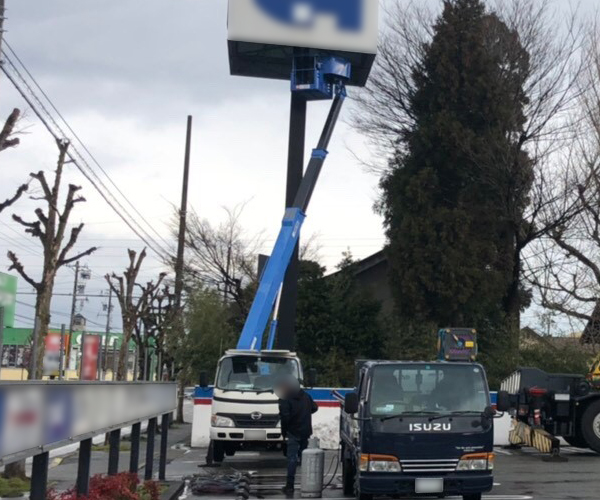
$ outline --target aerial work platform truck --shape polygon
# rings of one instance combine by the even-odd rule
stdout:
[[[280,448],[283,442],[278,413],[278,399],[273,390],[276,378],[282,374],[291,374],[308,386],[314,383],[304,373],[297,355],[289,350],[276,350],[279,301],[286,273],[297,246],[309,203],[328,153],[328,147],[344,101],[348,85],[362,86],[366,83],[377,49],[378,0],[355,0],[345,2],[322,0],[229,0],[228,25],[228,48],[231,73],[235,75],[290,80],[292,99],[290,123],[290,147],[298,141],[294,133],[300,134],[303,144],[306,101],[333,100],[318,142],[312,153],[296,192],[292,194],[293,202],[286,207],[278,237],[260,278],[256,294],[235,350],[228,350],[218,363],[211,411],[210,444],[207,459],[209,463],[222,461],[225,455],[232,455],[239,449]],[[200,385],[208,385],[204,374]]]

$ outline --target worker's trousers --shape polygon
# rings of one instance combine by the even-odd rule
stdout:
[[[294,487],[296,471],[299,459],[303,451],[307,448],[308,442],[308,438],[298,438],[288,433],[287,438],[287,480],[286,485],[289,489]]]

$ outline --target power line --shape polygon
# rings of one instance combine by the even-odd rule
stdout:
[[[152,230],[165,244],[166,242],[162,237],[155,229],[128,199],[96,159],[94,156],[81,140],[75,131],[70,126],[63,116],[53,103],[34,77],[29,71],[8,42],[4,42],[15,58],[50,105],[52,109],[56,112],[58,116],[66,126],[73,136],[79,143],[85,152],[87,153],[94,163],[106,177],[112,185],[134,211]]]
[[[50,312],[52,316],[53,315],[69,318],[70,318],[70,314],[62,312],[53,311],[51,310]],[[16,303],[20,305],[35,309],[34,305],[30,304],[17,300]],[[89,319],[85,316],[86,323],[90,323],[97,326],[105,326],[102,324]],[[82,296],[78,293],[78,297]]]
[[[131,215],[121,203],[111,192],[78,150],[76,146],[72,144],[67,153],[70,159],[97,191],[104,200],[135,234],[155,253],[163,259],[167,257],[169,252],[156,241],[149,234]],[[50,133],[57,141],[64,140],[68,137],[40,99],[4,49],[1,50],[5,62],[0,67],[4,73]],[[5,44],[20,63],[24,70],[32,79],[35,85],[40,88],[14,51],[6,42]],[[51,102],[46,95],[46,98],[52,107],[56,109]],[[70,128],[65,120],[61,118],[65,125]]]

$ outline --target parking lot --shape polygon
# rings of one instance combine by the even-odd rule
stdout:
[[[562,453],[567,462],[547,462],[542,460],[543,455],[532,449],[512,450],[501,448],[495,449],[497,453],[494,490],[483,497],[498,500],[533,500],[598,499],[600,495],[600,456],[585,450],[565,446]],[[251,498],[277,499],[285,497],[279,490],[283,485],[285,478],[285,463],[282,456],[276,453],[240,453],[232,458],[227,458],[222,467],[218,469],[197,467],[204,463],[205,450],[193,449],[169,466],[170,474],[179,478],[193,474],[225,473],[233,469],[252,473],[251,490]],[[339,468],[330,486],[322,495],[326,498],[344,498],[340,487]],[[335,452],[327,452],[324,471],[328,471],[326,482],[330,480],[335,468]],[[296,497],[300,497],[298,485]]]

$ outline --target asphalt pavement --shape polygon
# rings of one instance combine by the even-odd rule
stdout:
[[[565,462],[546,462],[542,460],[543,455],[532,449],[511,450],[502,448],[496,448],[495,489],[483,496],[486,500],[596,500],[600,498],[600,456],[591,452],[571,447],[564,447],[563,456],[569,460]],[[245,471],[251,474],[251,498],[273,500],[284,498],[280,490],[285,480],[285,462],[280,453],[238,453],[235,457],[227,458],[220,468],[203,467],[206,450],[198,449],[190,449],[171,463],[167,472],[168,477],[173,480],[196,474],[206,475],[224,473],[235,471]],[[323,498],[344,498],[341,488],[340,469],[335,470],[336,461],[336,452],[327,452],[325,462],[326,482],[332,481],[330,485],[324,492]],[[226,497],[201,497],[207,500],[214,498],[228,498]],[[300,498],[298,485],[296,498]],[[300,480],[300,471],[297,478],[297,484]]]
[[[493,490],[483,497],[492,500],[600,500],[600,456],[587,450],[564,446],[562,453],[567,462],[547,462],[542,460],[543,455],[530,448],[516,450],[501,448],[496,449],[495,485]],[[251,476],[251,498],[270,500],[284,498],[280,491],[285,481],[285,461],[281,453],[268,453],[246,452],[227,457],[222,467],[214,468],[205,467],[206,450],[189,448],[193,405],[186,401],[184,412],[185,425],[176,425],[169,433],[167,480],[177,481],[195,475],[208,475],[239,471],[249,472]],[[51,485],[59,491],[70,488],[74,485],[77,471],[77,453],[71,453],[51,459],[49,478]],[[336,453],[328,450],[325,461],[326,479],[330,484],[323,494],[324,498],[344,498],[341,488],[340,469],[337,465]],[[92,453],[91,474],[106,473],[108,461],[108,451],[97,450]],[[119,454],[119,470],[128,470],[130,451],[124,450]],[[160,436],[156,436],[154,462],[154,476],[158,471],[158,459]],[[146,442],[142,441],[140,453],[140,476],[143,475]],[[201,497],[207,500],[214,498],[228,499],[222,497]],[[299,484],[301,470],[296,480]]]

